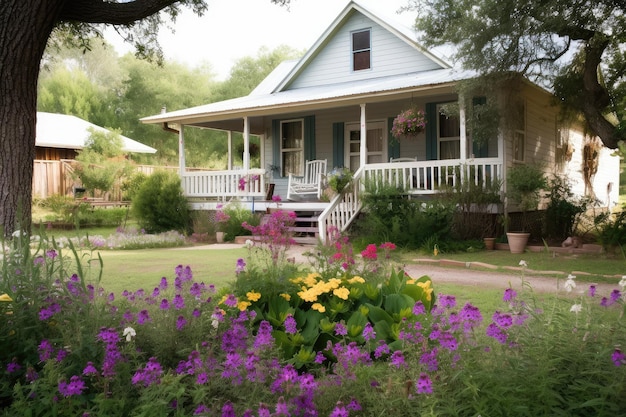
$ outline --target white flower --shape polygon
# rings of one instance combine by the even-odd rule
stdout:
[[[564,285],[567,292],[571,292],[576,286],[576,284],[574,280],[576,278],[574,275],[570,274],[567,278]]]
[[[22,234],[20,230],[16,230],[12,233],[12,237],[20,237],[21,233]]]
[[[519,266],[526,267],[528,266],[526,261],[524,260],[520,260],[519,265]]]
[[[215,319],[213,319],[211,323],[212,327],[215,329],[217,329],[219,325],[219,320]]]
[[[132,338],[136,336],[136,331],[131,327],[126,327],[123,331],[123,337],[126,337],[126,341],[129,342],[133,339]]]
[[[570,312],[578,313],[582,311],[582,304],[575,304],[570,308]]]
[[[248,248],[252,247],[254,246],[254,242],[252,240],[248,239],[245,242],[245,247]]]
[[[624,275],[619,282],[618,284],[621,288],[623,292],[624,291],[626,287],[626,275]]]

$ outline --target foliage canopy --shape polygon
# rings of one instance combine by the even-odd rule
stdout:
[[[623,2],[612,0],[523,0],[519,1],[497,0],[411,0],[409,9],[417,11],[416,27],[423,32],[422,41],[429,46],[451,44],[458,47],[454,58],[462,63],[465,68],[476,70],[482,74],[505,74],[511,72],[519,73],[552,90],[557,98],[570,112],[583,114],[588,130],[602,139],[605,146],[615,149],[620,141],[626,139],[626,56],[625,52],[626,34],[626,7]]]

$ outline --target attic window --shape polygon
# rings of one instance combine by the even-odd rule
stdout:
[[[370,28],[362,31],[352,32],[352,44],[353,66],[354,71],[369,69],[371,68],[371,32]]]

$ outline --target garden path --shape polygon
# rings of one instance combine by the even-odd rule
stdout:
[[[427,274],[435,283],[445,283],[479,287],[500,288],[511,288],[521,289],[524,281],[531,285],[534,291],[541,292],[566,292],[563,286],[569,272],[565,272],[560,278],[554,278],[555,271],[536,271],[527,269],[522,273],[522,267],[512,267],[504,271],[500,270],[495,271],[495,266],[479,262],[463,262],[442,260],[434,261],[427,259],[415,259],[414,262],[408,263],[404,266],[405,271],[412,277],[420,277]],[[294,245],[289,250],[287,256],[294,259],[295,263],[307,263],[308,259],[303,253],[311,250],[312,246]],[[612,290],[619,289],[618,283],[622,277],[615,276],[615,284],[602,283],[596,285],[599,294],[608,296]],[[585,294],[591,283],[578,281],[576,288],[571,292],[575,294]],[[223,249],[244,246],[239,244],[214,244],[205,246],[209,249]],[[582,276],[586,272],[572,271],[573,275]]]

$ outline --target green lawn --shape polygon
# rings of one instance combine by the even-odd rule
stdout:
[[[238,258],[246,258],[247,252],[244,248],[232,249],[208,249],[201,247],[191,247],[189,248],[161,249],[131,250],[125,251],[100,251],[103,263],[102,278],[100,285],[107,293],[112,292],[118,294],[125,290],[134,291],[138,289],[150,290],[159,285],[161,277],[166,277],[171,281],[175,276],[175,269],[177,265],[190,266],[195,279],[208,285],[213,284],[220,288],[235,279],[235,267]],[[100,271],[100,266],[97,258],[97,254],[93,254],[89,274],[90,279],[95,281]],[[87,266],[87,254],[83,254],[83,264]]]

